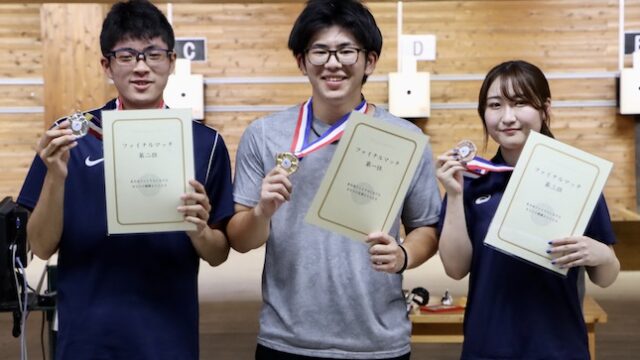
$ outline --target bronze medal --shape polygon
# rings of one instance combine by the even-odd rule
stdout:
[[[459,161],[463,162],[467,162],[471,161],[475,157],[477,153],[477,149],[476,145],[472,142],[468,140],[462,140],[455,146],[454,151],[459,157]]]
[[[276,159],[276,165],[283,169],[290,175],[297,171],[298,167],[299,159],[293,154],[289,152],[283,152],[277,154]]]

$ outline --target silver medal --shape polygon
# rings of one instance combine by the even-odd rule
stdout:
[[[89,126],[89,122],[84,115],[80,112],[76,112],[67,118],[70,123],[70,128],[73,134],[77,137],[81,137],[85,136],[88,132]]]

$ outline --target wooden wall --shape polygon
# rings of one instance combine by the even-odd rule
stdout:
[[[0,197],[17,195],[29,165],[34,155],[33,147],[43,127],[43,114],[36,109],[43,106],[42,87],[42,43],[40,35],[40,6],[24,4],[1,4],[0,9]],[[5,84],[9,81],[18,83],[25,79],[28,84]],[[37,111],[34,113],[26,113],[22,111]]]
[[[585,78],[551,80],[553,98],[558,101],[584,103],[596,101],[616,102],[616,82],[613,76],[605,78],[586,78],[587,74],[618,71],[617,39],[618,10],[617,1],[425,1],[404,3],[403,34],[437,34],[437,61],[419,63],[419,70],[428,71],[435,75],[483,75],[494,65],[507,59],[520,58],[536,63],[547,73],[585,73]],[[177,4],[173,6],[175,30],[181,36],[200,34],[207,37],[210,60],[204,64],[193,64],[193,71],[212,77],[295,76],[299,74],[291,54],[286,51],[286,43],[292,22],[302,5],[296,4],[192,4]],[[553,127],[557,138],[615,162],[615,168],[605,191],[614,219],[635,219],[635,154],[634,122],[632,118],[617,115],[615,105],[594,107],[566,107],[554,109]],[[206,105],[287,105],[296,103],[309,94],[309,87],[304,84],[213,84],[207,86]],[[435,153],[440,153],[463,137],[482,143],[481,123],[474,109],[443,109],[432,111],[432,118],[418,122],[430,136]],[[376,74],[383,75],[396,70],[396,3],[368,2],[386,39]],[[476,103],[481,80],[465,81],[433,81],[431,104],[445,105]],[[264,113],[253,112],[235,113],[208,113],[207,121],[223,131],[232,152],[246,124]],[[365,88],[365,94],[373,103],[387,104],[387,83],[370,81]],[[628,2],[627,19],[640,19],[640,2]],[[640,23],[627,20],[630,27],[640,28]],[[495,146],[489,146],[487,156],[495,152]]]
[[[103,71],[100,62],[101,52],[98,40],[101,32],[100,21],[95,21],[104,17],[106,7],[102,4],[69,4],[56,3],[52,4],[43,4],[40,9],[41,21],[40,25],[43,42],[42,52],[44,91],[44,119],[55,119],[83,109],[90,109],[103,102],[108,97],[113,86],[108,84],[106,76],[101,75]]]
[[[550,76],[554,103],[552,129],[560,140],[613,161],[616,165],[605,190],[614,221],[636,219],[635,137],[633,117],[617,115],[615,73],[618,69],[618,0],[512,1],[478,1],[425,1],[404,3],[404,34],[435,34],[437,38],[437,61],[419,63],[419,70],[432,72],[432,118],[416,121],[430,137],[435,154],[440,153],[464,137],[482,144],[482,126],[474,108],[482,76],[494,65],[505,60],[520,58],[537,64]],[[248,123],[267,112],[259,106],[272,105],[288,106],[298,103],[311,93],[306,84],[281,83],[282,77],[300,76],[286,44],[291,25],[302,7],[302,2],[189,4],[180,2],[172,5],[174,28],[178,37],[206,36],[208,47],[208,62],[192,64],[192,71],[216,82],[205,85],[206,106],[216,110],[206,113],[206,122],[221,131],[233,156],[240,136]],[[52,56],[42,39],[42,4],[1,4],[0,9],[0,195],[16,196],[34,154],[32,148],[45,127],[55,119],[44,117],[45,102],[42,81],[52,75],[44,73],[42,59]],[[376,17],[385,39],[382,55],[375,75],[385,75],[396,70],[396,3],[368,1],[368,5]],[[387,83],[373,78],[364,88],[370,102],[387,105]],[[627,30],[640,29],[640,0],[627,1]],[[274,79],[273,83],[223,83],[245,77]],[[471,80],[442,80],[444,75],[475,75]],[[245,111],[223,111],[225,106],[246,106]],[[26,84],[6,85],[7,80],[16,81],[27,78]],[[490,144],[485,155],[490,156],[496,149]],[[159,2],[159,7],[166,11],[167,5]],[[95,18],[95,26],[99,27],[102,21]],[[83,16],[78,8],[76,15]]]

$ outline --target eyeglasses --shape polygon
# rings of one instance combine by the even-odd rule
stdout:
[[[104,56],[108,58],[113,57],[118,65],[128,67],[135,66],[140,60],[144,60],[147,65],[151,67],[165,64],[173,52],[172,50],[156,48],[150,48],[140,51],[130,48],[120,48],[106,54]]]
[[[359,53],[366,50],[354,47],[346,47],[335,50],[331,50],[319,47],[317,48],[311,48],[306,50],[307,58],[312,65],[320,66],[326,64],[330,59],[333,54],[341,65],[353,65],[358,61]]]

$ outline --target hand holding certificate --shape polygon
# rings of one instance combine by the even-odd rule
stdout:
[[[194,176],[191,112],[187,109],[163,109],[155,110],[103,111],[103,128],[108,230],[110,234],[145,232],[178,231],[196,230],[195,224],[186,222],[183,215],[176,210],[181,203],[180,196],[192,190],[188,183]]]
[[[416,169],[421,159],[427,139],[425,135],[413,132],[388,124],[369,116],[354,111],[350,117],[347,127],[306,217],[306,221],[355,239],[365,241],[368,234],[377,231],[388,233],[398,213]]]
[[[551,264],[551,256],[547,253],[548,241],[563,237],[583,234],[612,167],[612,163],[535,132],[531,131],[490,226],[484,242],[495,248],[561,274],[566,274],[567,269],[561,269]]]

